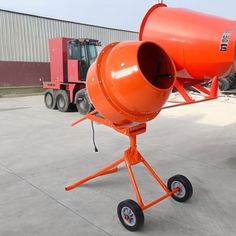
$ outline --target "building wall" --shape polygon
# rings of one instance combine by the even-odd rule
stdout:
[[[138,38],[138,34],[135,32],[114,29],[90,25],[47,18],[12,12],[3,10],[0,9],[0,86],[30,85],[41,84],[43,80],[49,80],[49,65],[44,63],[49,62],[48,45],[48,39],[56,37],[85,38],[92,38],[100,40],[103,45],[116,41],[135,40]],[[41,67],[41,73],[33,73],[35,68],[41,63],[43,63]],[[11,71],[17,68],[17,70],[22,69],[20,78],[15,77],[15,71]],[[4,68],[7,62],[8,73]],[[43,70],[42,68],[48,68]]]
[[[6,61],[0,61],[0,87],[25,86],[29,86],[42,85],[43,81],[47,81],[50,80],[50,66],[48,62],[28,62]]]

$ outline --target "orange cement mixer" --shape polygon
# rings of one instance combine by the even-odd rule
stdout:
[[[75,125],[86,119],[97,122],[112,128],[116,131],[129,137],[130,144],[121,158],[103,168],[93,174],[70,185],[65,188],[67,191],[75,188],[97,177],[118,171],[118,165],[125,163],[136,198],[137,202],[130,199],[120,202],[117,208],[117,213],[120,221],[123,226],[130,231],[135,231],[140,229],[144,223],[144,216],[143,211],[171,196],[177,201],[184,202],[191,198],[193,191],[190,181],[184,175],[175,175],[169,179],[167,185],[163,181],[140,153],[137,148],[136,137],[146,131],[146,122],[151,120],[156,117],[167,100],[175,81],[176,70],[173,61],[165,51],[158,45],[152,42],[144,41],[130,42],[113,43],[105,47],[101,52],[96,61],[89,69],[87,77],[86,85],[89,97],[96,109],[72,124]],[[160,186],[164,193],[157,198],[147,203],[144,202],[140,193],[132,168],[135,164],[143,164],[150,174]],[[95,152],[97,150],[95,145]]]
[[[139,39],[144,40],[153,41],[162,47],[171,57],[175,64],[177,72],[177,78],[175,83],[175,87],[183,98],[185,102],[176,105],[181,105],[199,102],[192,98],[185,86],[191,86],[196,90],[203,94],[203,98],[199,101],[204,101],[217,98],[218,79],[228,75],[236,70],[236,21],[229,20],[218,17],[192,11],[187,9],[167,7],[163,2],[155,5],[148,11],[144,17],[140,28]],[[212,81],[211,86],[209,89],[201,85],[203,82]]]
[[[168,55],[160,46],[150,42],[129,42],[113,43],[106,46],[102,51],[95,62],[91,67],[88,72],[86,85],[90,99],[95,108],[103,116],[117,126],[128,126],[137,124],[137,122],[146,122],[156,117],[167,100],[173,87],[176,71],[172,60]]]

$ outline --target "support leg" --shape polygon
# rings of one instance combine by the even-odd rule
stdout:
[[[140,207],[142,208],[144,205],[143,201],[142,200],[141,195],[138,188],[133,172],[130,164],[129,161],[128,161],[125,159],[126,166],[128,171],[131,182],[136,195],[136,197]]]
[[[184,88],[178,81],[177,79],[175,82],[175,87],[179,92],[180,94],[184,99],[186,103],[193,103],[194,101],[188,94]]]
[[[116,169],[117,171],[116,167],[124,161],[124,158],[123,157],[118,160],[112,163],[104,168],[93,174],[73,184],[66,187],[65,190],[68,191],[73,189],[81,185],[86,182],[99,176],[111,173],[113,173]]]

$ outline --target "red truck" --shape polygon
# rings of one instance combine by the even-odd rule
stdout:
[[[51,82],[43,82],[43,88],[47,89],[44,96],[44,101],[47,108],[52,109],[57,109],[62,112],[68,111],[71,107],[76,106],[78,112],[82,114],[86,114],[90,111],[92,106],[88,98],[87,93],[85,88],[85,84],[87,72],[91,64],[96,60],[98,53],[97,47],[102,45],[98,40],[90,39],[83,39],[61,38],[54,38],[49,40],[50,68]]]

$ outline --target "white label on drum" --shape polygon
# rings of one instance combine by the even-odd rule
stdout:
[[[220,44],[220,48],[219,50],[223,52],[227,51],[228,49],[228,45],[232,32],[232,30],[227,30],[223,33]]]

